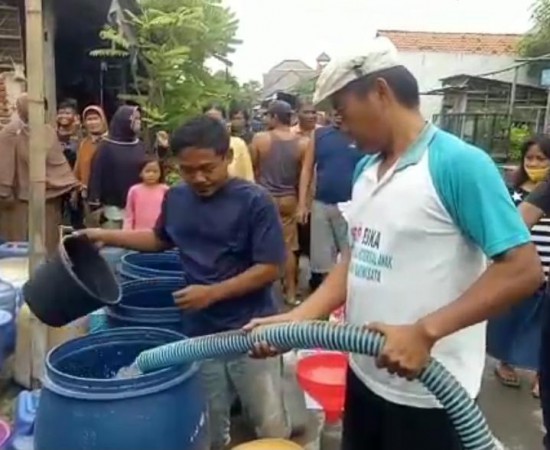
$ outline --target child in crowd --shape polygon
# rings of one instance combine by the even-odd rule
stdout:
[[[123,228],[127,230],[140,230],[153,228],[160,214],[163,199],[168,187],[163,181],[163,175],[161,165],[158,159],[149,158],[144,161],[140,174],[142,182],[131,187],[128,193],[125,212],[124,224]]]

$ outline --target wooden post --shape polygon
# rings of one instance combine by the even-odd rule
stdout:
[[[44,26],[44,94],[47,106],[46,113],[46,122],[55,126],[57,112],[56,85],[55,43],[56,24],[54,6],[54,0],[44,0],[43,20]]]
[[[29,219],[30,267],[31,275],[45,257],[46,253],[45,242],[45,220],[46,156],[46,147],[44,143],[45,114],[44,95],[44,40],[42,6],[42,0],[25,0],[26,12],[26,48],[27,78],[29,109],[30,151],[29,167],[30,177]],[[34,317],[31,322],[32,332],[32,364],[31,377],[34,385],[39,385],[43,372],[44,362],[47,349],[47,328]]]

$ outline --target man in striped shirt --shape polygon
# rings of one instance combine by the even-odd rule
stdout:
[[[543,412],[543,418],[545,429],[550,431],[550,310],[548,285],[547,284],[546,299],[543,303],[544,307],[540,353],[539,370],[539,384],[541,404]],[[538,185],[538,186],[525,200],[520,206],[520,211],[529,228],[534,227],[540,220],[544,216],[550,215],[550,181],[546,181]],[[544,440],[545,449],[550,450],[550,440],[547,434]]]

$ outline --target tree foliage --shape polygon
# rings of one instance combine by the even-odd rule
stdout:
[[[533,29],[525,35],[521,43],[520,48],[522,55],[529,57],[536,57],[548,54],[550,54],[550,0],[534,0],[532,7],[532,19],[534,23]]]
[[[126,19],[135,32],[135,41],[130,41],[119,28],[106,26],[99,36],[108,43],[109,47],[92,51],[92,55],[98,57],[128,57],[135,53],[137,57],[137,73],[135,81],[136,94],[125,98],[135,101],[141,105],[145,113],[145,118],[152,127],[173,127],[189,116],[199,113],[203,104],[211,100],[218,100],[228,95],[232,88],[227,85],[227,79],[211,73],[205,65],[207,59],[214,58],[224,61],[234,50],[239,41],[235,38],[239,22],[232,11],[223,6],[221,0],[140,0],[141,11],[137,16],[126,10]]]
[[[316,84],[318,77],[316,76],[309,79],[303,81],[297,84],[293,89],[293,93],[297,95],[301,99],[305,101],[311,101],[313,97],[315,90]]]
[[[255,80],[251,80],[242,84],[239,89],[235,94],[233,100],[243,107],[249,110],[258,105],[262,98],[262,84]]]

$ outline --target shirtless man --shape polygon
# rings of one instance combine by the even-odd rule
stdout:
[[[287,252],[284,279],[284,290],[286,301],[291,305],[296,304],[297,288],[296,272],[297,268],[297,259],[295,253],[298,249],[297,213],[298,201],[298,187],[302,164],[308,145],[308,139],[296,135],[291,129],[292,109],[290,105],[283,101],[277,100],[272,103],[266,112],[266,119],[269,131],[256,134],[253,139],[251,145],[252,153],[255,157],[254,165],[257,182],[268,190],[276,202],[283,227]]]
[[[316,122],[317,116],[317,112],[315,106],[310,102],[302,102],[299,106],[297,113],[298,123],[291,130],[298,135],[304,137],[312,138],[314,130],[320,127]]]

